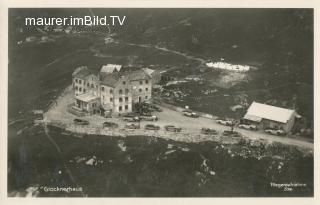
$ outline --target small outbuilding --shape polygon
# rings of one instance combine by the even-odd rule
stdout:
[[[277,129],[283,129],[286,133],[290,132],[294,124],[297,114],[295,110],[287,109],[279,107],[272,106],[270,105],[253,102],[250,106],[245,115],[243,119],[251,122],[252,123],[257,124],[260,128],[264,129],[268,128]]]

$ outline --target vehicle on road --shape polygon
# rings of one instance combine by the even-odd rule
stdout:
[[[229,130],[225,130],[224,132],[223,130],[223,136],[236,137],[241,137],[241,134],[238,132]]]
[[[125,128],[130,129],[140,129],[140,124],[136,123],[127,123],[125,126]]]
[[[118,124],[117,123],[109,122],[104,122],[103,125],[104,128],[118,128]]]
[[[74,119],[74,123],[78,125],[89,125],[89,121],[80,119]]]
[[[121,116],[124,121],[131,122],[136,122],[140,121],[140,119],[138,115],[134,113],[129,113],[125,114]]]
[[[154,115],[142,115],[139,117],[141,120],[150,121],[158,121],[158,117]]]
[[[238,127],[244,129],[253,130],[257,130],[258,129],[256,125],[250,124],[239,124]]]
[[[210,134],[214,134],[214,135],[218,134],[218,131],[214,130],[216,129],[208,128],[202,128],[201,131],[202,134],[208,134],[206,135]]]
[[[166,125],[165,127],[166,131],[175,132],[181,132],[182,128],[180,127],[179,127],[172,125]]]
[[[197,118],[200,116],[196,113],[191,111],[183,111],[183,115],[188,117]]]
[[[233,124],[232,120],[227,119],[223,118],[218,118],[216,121],[217,123],[222,125],[231,126]]]
[[[145,129],[148,130],[159,130],[160,128],[160,126],[158,126],[151,124],[147,124],[146,126],[145,124]]]
[[[282,136],[286,135],[286,132],[285,131],[281,129],[268,128],[264,130],[265,132],[266,133],[274,135]]]

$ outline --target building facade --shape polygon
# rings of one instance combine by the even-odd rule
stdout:
[[[132,112],[133,104],[150,101],[152,97],[152,77],[142,69],[133,71],[121,72],[116,71],[114,72],[105,72],[105,67],[101,69],[99,73],[95,74],[95,72],[84,66],[75,69],[72,75],[72,82],[74,93],[75,102],[74,104],[74,108],[90,114],[95,113],[99,110],[100,113],[105,116],[110,116],[117,114]]]
[[[259,103],[255,102],[253,102],[250,106],[245,115],[243,119],[255,124],[258,125],[259,128],[264,129],[270,128],[273,129],[281,129],[288,133],[290,132],[294,124],[297,114],[294,110],[287,109],[273,106]]]

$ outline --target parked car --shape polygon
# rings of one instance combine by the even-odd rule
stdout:
[[[210,128],[202,128],[201,131],[202,134],[215,134],[215,135],[219,133],[214,129]]]
[[[125,126],[125,128],[132,129],[140,129],[140,124],[134,123],[127,123]]]
[[[286,135],[286,132],[285,131],[281,129],[268,128],[264,130],[265,132],[266,133],[274,135],[282,136]]]
[[[151,124],[147,124],[146,126],[145,124],[145,129],[148,130],[159,130],[160,128],[160,126],[158,126]]]
[[[158,121],[158,117],[154,115],[141,115],[140,118],[141,120],[150,121]]]
[[[161,112],[164,111],[160,108],[154,105],[150,105],[150,110],[152,111]]]
[[[199,116],[197,113],[189,111],[183,111],[183,115],[188,116],[186,117],[198,118]]]
[[[236,137],[241,137],[241,134],[235,131],[228,130],[224,130],[226,131],[223,131],[223,136]]]
[[[89,121],[84,120],[80,119],[74,119],[74,123],[78,125],[89,125]]]
[[[226,125],[227,126],[231,126],[233,124],[232,120],[230,120],[223,118],[219,118],[215,121],[219,124]]]
[[[257,130],[258,129],[256,125],[250,124],[239,124],[238,127],[244,129],[253,130]]]
[[[134,115],[136,116],[134,116],[128,115],[126,116],[122,116],[122,118],[124,121],[131,122],[139,122],[140,120],[139,116]]]
[[[177,127],[173,125],[166,125],[165,127],[166,131],[175,132],[181,132],[182,128],[181,127]]]
[[[107,128],[105,127],[110,128],[118,128],[118,124],[111,122],[104,122],[103,125],[104,128]]]

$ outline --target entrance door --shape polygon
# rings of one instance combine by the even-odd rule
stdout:
[[[139,97],[139,104],[141,101],[141,97]]]

